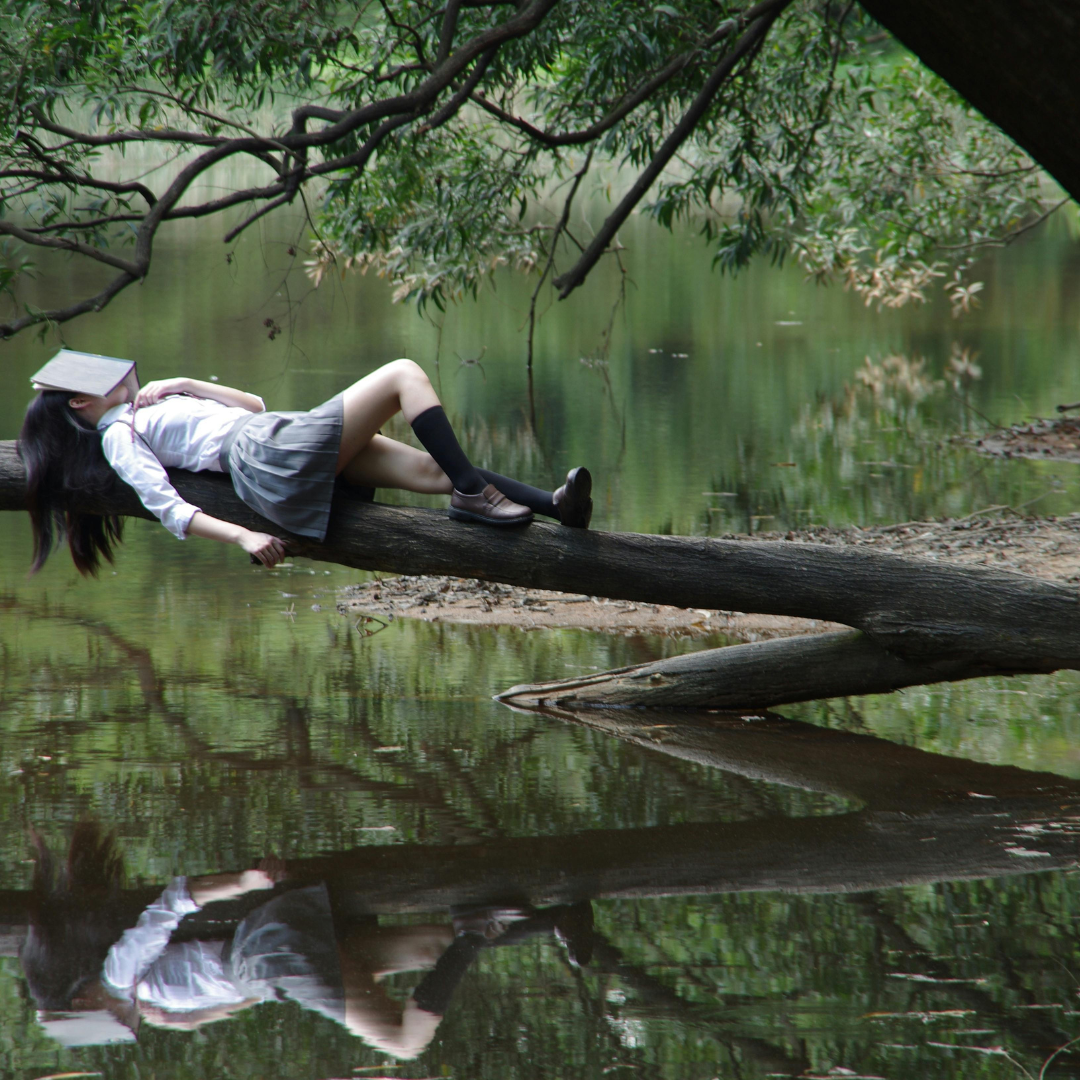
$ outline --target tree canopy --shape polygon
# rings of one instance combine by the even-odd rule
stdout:
[[[331,268],[373,270],[390,280],[398,298],[439,305],[476,290],[499,267],[508,265],[536,276],[536,296],[546,281],[564,298],[584,282],[601,257],[619,257],[618,228],[639,208],[669,228],[684,220],[700,229],[720,269],[736,270],[756,256],[795,258],[819,281],[838,279],[881,306],[919,301],[939,278],[959,314],[977,301],[978,285],[966,273],[985,245],[1006,243],[1063,205],[1066,197],[1038,164],[902,48],[860,8],[825,0],[763,0],[753,3],[550,0],[338,0],[0,0],[0,289],[9,295],[0,337],[97,310],[150,271],[155,240],[171,221],[219,214],[227,246],[260,217],[287,203],[303,203],[312,228],[309,273],[317,283]],[[99,291],[48,311],[19,303],[18,275],[31,270],[34,247],[59,249],[104,265],[112,274]],[[237,158],[248,159],[251,186],[206,196],[212,169]],[[594,230],[575,209],[605,199]],[[149,144],[160,154],[154,170],[134,150]]]

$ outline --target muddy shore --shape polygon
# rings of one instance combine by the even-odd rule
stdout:
[[[740,642],[838,629],[834,623],[709,609],[687,609],[520,588],[463,578],[420,576],[387,577],[347,588],[339,593],[338,610],[353,617],[406,618],[458,623],[516,626],[523,629],[576,628],[628,635],[649,634],[688,637],[722,634]],[[982,512],[956,520],[910,522],[871,528],[813,528],[792,532],[722,537],[763,542],[779,540],[871,547],[881,551],[1012,570],[1066,583],[1080,583],[1080,513],[1056,518],[1025,517],[993,507]]]

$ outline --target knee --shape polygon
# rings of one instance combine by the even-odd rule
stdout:
[[[420,381],[428,385],[429,381],[423,369],[413,360],[406,358],[401,358],[391,362],[387,366],[393,373],[395,377],[401,380],[411,382]]]

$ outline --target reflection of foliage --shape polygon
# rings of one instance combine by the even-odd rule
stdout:
[[[974,362],[978,355],[969,348],[960,346],[959,342],[953,342],[951,355],[946,365],[945,372],[946,378],[954,390],[967,390],[982,377],[982,369]]]
[[[926,359],[910,359],[903,355],[889,355],[877,366],[866,356],[863,366],[856,371],[855,378],[860,387],[869,391],[877,403],[889,412],[896,413],[900,403],[915,404],[945,385],[939,380],[932,380],[925,371]]]
[[[996,501],[989,493],[972,494],[985,488],[998,492],[1001,479],[971,471],[969,454],[949,442],[948,433],[966,429],[971,416],[947,387],[968,389],[981,374],[971,352],[955,344],[943,379],[932,376],[925,358],[894,354],[875,361],[866,356],[840,394],[804,404],[790,432],[785,455],[796,467],[780,470],[770,461],[767,473],[747,449],[740,478],[714,477],[713,490],[733,492],[734,500],[711,511],[710,532],[724,532],[733,529],[751,532],[785,530],[819,524],[872,524],[969,512],[972,498],[978,507]]]

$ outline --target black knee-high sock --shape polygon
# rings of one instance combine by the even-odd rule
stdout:
[[[455,489],[464,494],[479,494],[487,484],[462,450],[442,407],[437,405],[426,410],[417,416],[410,424],[420,442],[449,478]]]
[[[526,484],[483,468],[477,468],[477,471],[486,483],[492,484],[510,500],[526,506],[540,514],[558,519],[559,515],[553,500],[553,493]]]
[[[436,963],[435,967],[417,986],[413,993],[413,998],[422,1010],[440,1016],[445,1014],[454,991],[478,954],[487,944],[483,934],[467,933],[458,935]]]

